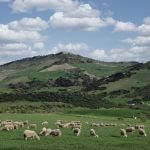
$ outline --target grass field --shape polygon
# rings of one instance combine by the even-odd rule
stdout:
[[[74,111],[63,114],[0,114],[0,120],[16,120],[18,121],[29,120],[30,123],[37,123],[39,127],[35,130],[39,133],[42,127],[41,123],[46,120],[49,122],[48,128],[49,127],[53,129],[57,127],[53,124],[59,119],[68,121],[75,120],[80,120],[83,124],[80,137],[75,137],[70,129],[61,129],[62,133],[62,137],[41,137],[41,141],[33,140],[23,141],[23,132],[25,128],[14,131],[7,132],[3,131],[0,131],[0,150],[128,150],[149,150],[150,144],[150,137],[149,139],[150,132],[149,127],[150,121],[148,120],[144,123],[146,127],[145,129],[148,136],[145,138],[139,136],[137,130],[133,133],[128,134],[128,138],[124,138],[120,136],[120,128],[124,128],[120,124],[122,123],[134,125],[137,124],[144,124],[140,119],[134,120],[131,118],[127,117],[127,110],[118,110],[118,114],[123,114],[120,116],[125,116],[128,118],[125,118],[121,121],[118,120],[117,110],[103,111],[102,109],[100,112],[96,111],[89,111],[89,113],[87,109],[85,114],[83,110],[81,111]],[[116,123],[119,125],[116,127],[93,127],[96,131],[100,138],[94,138],[89,136],[90,125],[85,124],[85,122],[89,122],[89,124],[93,122],[100,123],[100,122],[109,123]],[[133,114],[140,113],[137,111],[133,111],[132,115]],[[113,113],[113,115],[109,115]]]

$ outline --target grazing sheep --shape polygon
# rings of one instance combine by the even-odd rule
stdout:
[[[90,129],[90,136],[92,136],[98,138],[99,137],[96,133],[94,129]]]
[[[139,129],[138,131],[140,135],[146,137],[147,135],[144,129],[140,128]]]
[[[57,127],[60,128],[69,128],[70,124],[71,123],[56,123]]]
[[[17,121],[12,123],[19,126],[17,127],[23,128],[24,126],[24,122],[19,122]]]
[[[45,127],[43,127],[41,133],[40,131],[39,135],[45,135],[47,130]]]
[[[10,124],[9,124],[5,125],[5,126],[1,128],[1,130],[6,131],[14,130],[14,125]]]
[[[33,139],[36,138],[38,140],[40,140],[40,138],[35,131],[29,130],[25,130],[24,133],[24,139],[27,140],[29,138]]]
[[[48,125],[48,123],[49,122],[46,121],[42,122],[42,125]]]
[[[126,129],[122,129],[121,128],[120,133],[123,137],[127,137]]]
[[[30,129],[33,128],[37,128],[37,124],[30,124],[28,128]]]
[[[62,134],[60,130],[61,129],[54,129],[53,131],[52,129],[49,135],[56,136],[61,136]]]
[[[98,123],[92,123],[91,126],[95,127],[99,127],[101,125]]]
[[[127,129],[126,127],[126,132],[131,132],[135,131],[135,127],[128,127]]]
[[[135,125],[135,129],[141,129],[139,128],[144,129],[145,126],[143,125]]]
[[[83,127],[80,125],[76,124],[72,124],[71,129],[77,128],[81,129]]]
[[[50,128],[46,129],[46,131],[45,136],[49,136],[52,130],[53,129]]]
[[[81,130],[78,128],[73,128],[73,131],[76,136],[80,136]]]
[[[23,125],[28,125],[29,123],[29,121],[27,120],[23,122],[25,124]]]

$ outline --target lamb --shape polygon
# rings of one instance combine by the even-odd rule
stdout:
[[[62,134],[60,130],[61,129],[54,129],[53,131],[52,129],[49,135],[56,136],[61,136]]]
[[[33,139],[36,138],[38,140],[40,140],[40,138],[35,131],[29,130],[25,130],[24,133],[24,139],[27,140],[29,138]]]
[[[99,137],[96,133],[94,129],[90,129],[90,136],[92,136],[98,138]]]
[[[123,137],[127,137],[126,129],[122,129],[121,128],[120,133]]]
[[[81,130],[78,128],[73,128],[73,131],[76,136],[80,136]]]
[[[135,131],[135,127],[128,127],[127,129],[126,127],[126,132],[131,132]]]
[[[140,135],[146,137],[147,135],[144,129],[140,128],[139,129],[138,131]]]

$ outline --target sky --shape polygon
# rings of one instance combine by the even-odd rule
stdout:
[[[0,0],[0,64],[4,64],[16,60],[28,57],[39,56],[57,53],[61,51],[65,51],[103,61],[111,62],[130,61],[146,62],[150,60],[150,8],[149,10],[150,0]]]

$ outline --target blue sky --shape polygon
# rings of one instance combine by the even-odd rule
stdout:
[[[77,0],[8,0],[0,0],[0,65],[18,59],[40,55],[43,55],[65,51],[104,61],[134,61],[145,62],[150,60],[150,8],[149,10],[150,0]]]

